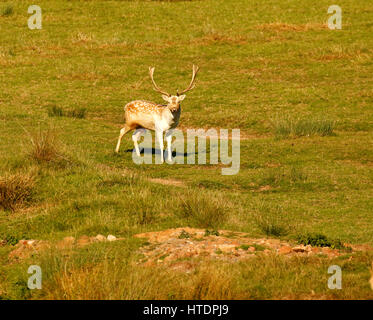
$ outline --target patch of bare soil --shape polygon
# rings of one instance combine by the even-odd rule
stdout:
[[[325,24],[316,23],[298,24],[300,25],[294,24],[292,24],[277,22],[275,23],[271,23],[258,25],[255,29],[262,30],[266,30],[279,32],[290,31],[299,32],[310,31],[308,30],[315,31],[327,29],[329,27]]]
[[[170,263],[170,267],[180,269],[184,264],[184,269],[188,270],[192,268],[193,260],[185,261],[186,258],[196,258],[219,259],[233,262],[255,257],[258,254],[277,254],[287,256],[304,256],[323,255],[329,258],[337,257],[342,254],[340,250],[329,248],[331,247],[316,247],[292,244],[288,242],[277,239],[261,238],[250,238],[248,234],[240,232],[234,232],[225,230],[215,231],[211,231],[186,227],[182,228],[170,229],[162,231],[137,234],[135,237],[148,239],[149,245],[144,246],[139,250],[145,257],[139,262],[149,266],[157,264],[161,264]],[[350,250],[355,250],[352,246]]]
[[[171,179],[153,178],[151,178],[147,179],[151,182],[165,185],[169,185],[183,187],[185,186],[184,182],[179,180]]]
[[[259,192],[269,191],[273,189],[270,185],[264,185],[266,186],[262,186],[256,191]]]
[[[157,183],[159,184],[177,186],[184,187],[185,185],[184,181],[174,179],[154,178],[147,178],[147,180],[153,183]],[[102,164],[100,164],[96,167],[103,171],[117,173],[116,169],[109,166]],[[121,175],[125,177],[128,176],[136,174],[132,171],[124,168],[125,169],[121,169]]]
[[[237,35],[238,36],[233,36],[220,33],[216,32],[211,32],[200,38],[197,38],[191,41],[192,44],[203,45],[207,45],[213,43],[234,44],[246,44],[248,40],[247,39],[246,37]]]
[[[336,162],[341,164],[344,165],[349,165],[363,168],[366,167],[373,167],[373,161],[368,161],[364,162],[355,160],[351,160],[348,159],[344,160],[337,160]]]

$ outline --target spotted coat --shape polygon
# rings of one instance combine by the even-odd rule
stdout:
[[[181,111],[180,103],[176,100],[172,100],[170,97],[171,101],[168,105],[162,105],[147,101],[139,100],[133,101],[129,103],[125,106],[125,117],[126,125],[132,130],[142,128],[151,130],[156,131],[166,131],[170,129],[176,128],[179,122]]]

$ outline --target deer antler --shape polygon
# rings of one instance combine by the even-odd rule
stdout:
[[[189,85],[186,89],[179,93],[178,91],[177,93],[178,97],[179,95],[187,92],[188,91],[192,90],[194,88],[195,84],[195,79],[197,74],[199,70],[199,67],[195,65],[193,65],[193,72],[192,79]]]
[[[164,91],[158,87],[154,80],[153,76],[154,70],[156,68],[152,67],[149,67],[149,71],[150,77],[154,87],[154,91],[155,90],[163,94],[168,96],[169,98],[170,96],[170,94]]]

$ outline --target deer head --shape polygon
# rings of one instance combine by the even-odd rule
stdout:
[[[180,103],[186,97],[184,93],[185,93],[191,90],[195,87],[195,79],[199,69],[199,67],[195,65],[193,65],[193,72],[191,81],[188,87],[184,90],[179,93],[177,89],[177,91],[176,95],[171,95],[165,91],[158,87],[154,80],[153,76],[155,67],[149,67],[149,72],[151,80],[152,81],[154,90],[161,93],[162,94],[162,98],[168,103],[167,107],[172,111],[175,111],[179,109]]]

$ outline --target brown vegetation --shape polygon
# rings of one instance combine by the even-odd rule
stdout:
[[[0,178],[0,207],[6,210],[10,210],[14,211],[18,207],[22,205],[31,199],[32,191],[34,187],[35,182],[34,175],[29,173],[18,173],[14,174],[7,174],[1,177]]]

